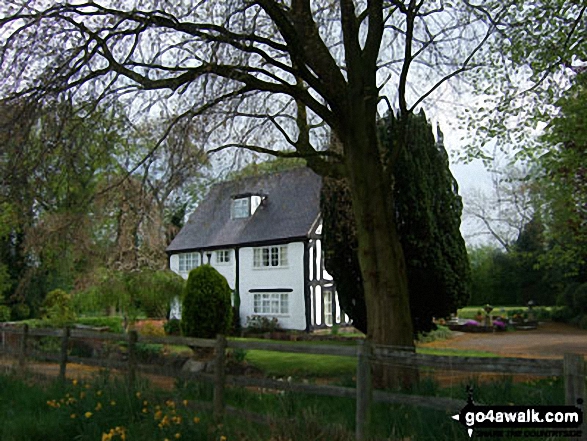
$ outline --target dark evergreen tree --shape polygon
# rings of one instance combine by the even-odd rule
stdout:
[[[388,169],[389,181],[394,183],[389,193],[394,195],[397,227],[406,261],[412,318],[416,332],[426,332],[433,328],[432,317],[445,317],[467,302],[469,294],[470,270],[464,241],[459,231],[462,206],[456,182],[449,169],[448,156],[442,144],[442,133],[438,132],[439,142],[435,141],[432,128],[422,113],[411,117],[407,147],[397,152],[400,125],[395,116],[389,115],[381,122],[381,135],[386,156],[400,154],[394,170]],[[353,320],[355,326],[363,332],[367,327],[364,298],[357,255],[357,244],[349,194],[345,182],[326,179],[323,188],[322,203],[325,261],[327,269],[336,281],[341,307]],[[413,176],[420,176],[415,182]]]

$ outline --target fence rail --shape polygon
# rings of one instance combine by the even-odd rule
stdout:
[[[177,378],[204,380],[214,384],[213,402],[205,405],[211,408],[215,419],[220,422],[226,413],[233,414],[239,411],[224,405],[224,390],[226,386],[248,386],[356,399],[356,441],[366,440],[367,423],[372,402],[412,405],[450,412],[459,411],[464,405],[463,401],[450,398],[389,393],[373,389],[371,379],[371,367],[373,363],[386,363],[413,368],[430,368],[463,372],[484,372],[506,374],[529,374],[535,376],[564,376],[565,388],[565,400],[567,404],[576,404],[578,398],[585,399],[585,361],[583,355],[566,354],[563,359],[491,358],[427,355],[395,350],[387,346],[373,345],[368,341],[359,339],[356,345],[318,345],[314,344],[229,340],[220,335],[215,340],[183,337],[152,337],[140,336],[136,331],[120,334],[66,328],[62,329],[31,329],[26,325],[20,327],[0,327],[0,352],[16,356],[19,368],[24,369],[28,358],[38,356],[40,352],[29,350],[27,341],[32,337],[53,337],[61,339],[59,354],[43,354],[43,358],[59,362],[59,380],[64,381],[66,377],[67,364],[73,362],[94,366],[126,370],[130,383],[134,383],[138,371],[162,375],[170,375],[166,369],[152,365],[139,365],[137,358],[137,343],[149,343],[188,346],[192,348],[215,348],[214,374],[174,372],[173,376]],[[317,385],[252,377],[226,375],[226,348],[248,350],[252,349],[303,354],[312,354],[353,357],[357,359],[356,388],[325,385]],[[70,340],[118,341],[127,344],[127,361],[70,356],[68,352]],[[18,346],[6,344],[8,335],[16,335],[20,340]],[[251,417],[250,412],[241,412],[241,416],[250,417],[257,420],[267,418],[256,414]],[[587,439],[587,430],[583,430],[583,439]]]

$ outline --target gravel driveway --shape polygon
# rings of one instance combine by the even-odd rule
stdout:
[[[583,330],[561,323],[548,322],[540,324],[538,328],[534,330],[486,333],[468,333],[456,332],[454,337],[446,340],[422,344],[421,347],[449,348],[492,352],[500,355],[514,357],[547,358],[560,358],[566,353],[578,353],[587,355],[587,330]]]

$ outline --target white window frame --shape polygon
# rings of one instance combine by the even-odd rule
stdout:
[[[288,266],[288,245],[278,245],[280,246],[257,247],[253,249],[253,269],[283,268]]]
[[[183,253],[179,254],[179,263],[178,270],[179,268],[179,273],[183,274],[187,274],[194,268],[200,266],[200,253],[196,252],[192,252],[190,253]]]
[[[231,261],[231,257],[229,248],[224,250],[219,250],[215,251],[215,260],[216,264],[221,265],[226,265],[230,263]]]
[[[233,199],[231,207],[231,219],[242,219],[250,217],[251,213],[250,197],[244,197],[242,198]]]
[[[289,316],[289,293],[277,292],[266,292],[262,293],[253,293],[253,312],[255,315],[272,316]]]

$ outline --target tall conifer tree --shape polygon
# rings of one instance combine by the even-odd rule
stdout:
[[[415,332],[425,332],[433,329],[432,317],[445,317],[467,302],[469,294],[470,270],[464,241],[459,230],[462,206],[456,182],[449,169],[448,156],[442,142],[442,133],[438,129],[438,141],[435,141],[432,129],[423,112],[411,117],[409,124],[410,135],[407,147],[400,150],[400,156],[394,168],[386,170],[393,185],[389,193],[394,195],[397,226],[405,256],[410,296],[410,306]],[[356,327],[364,332],[367,328],[367,322],[364,299],[357,253],[357,240],[347,184],[344,180],[325,179],[321,203],[324,220],[324,243],[326,267],[336,281],[341,307],[353,320]],[[381,138],[385,151],[381,154],[387,158],[394,154],[399,136],[399,123],[394,115],[388,115],[381,123]]]

